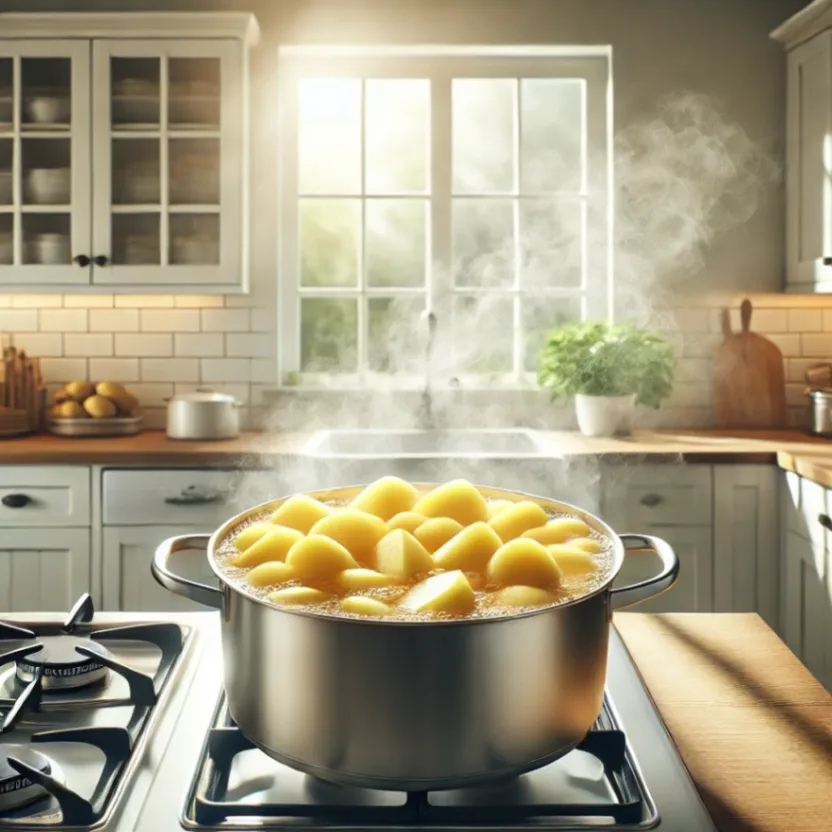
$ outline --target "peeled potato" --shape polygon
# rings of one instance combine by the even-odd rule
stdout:
[[[309,587],[290,587],[274,591],[267,596],[269,600],[282,605],[303,605],[318,604],[330,600],[331,596],[323,591]]]
[[[414,531],[414,535],[429,553],[433,554],[446,543],[463,530],[463,526],[455,520],[448,517],[440,517],[427,520]]]
[[[457,570],[442,573],[432,576],[414,586],[402,600],[400,605],[404,608],[417,612],[432,611],[437,612],[462,613],[471,611],[475,605],[475,594],[464,574]]]
[[[409,532],[403,529],[397,529],[388,533],[378,544],[376,551],[376,566],[379,572],[401,578],[411,578],[418,574],[428,572],[435,568],[433,560],[423,545]]]
[[[89,415],[95,418],[112,418],[116,416],[117,410],[116,405],[108,399],[99,395],[93,395],[84,400],[83,407]]]
[[[246,575],[246,579],[250,585],[257,587],[264,587],[279,584],[295,578],[294,569],[282,561],[274,561],[260,564],[253,569]]]
[[[268,519],[275,524],[295,529],[307,535],[312,527],[321,519],[331,514],[333,509],[314,499],[305,495],[297,495],[284,502]]]
[[[303,535],[295,529],[275,525],[271,523],[256,524],[268,527],[263,535],[238,555],[234,561],[234,565],[245,568],[272,561],[284,561],[288,553],[294,544],[303,539]],[[235,540],[235,545],[239,546],[240,538],[249,533],[256,526],[251,526],[240,534]],[[259,528],[255,531],[259,533]]]
[[[361,568],[354,568],[342,571],[337,576],[336,581],[340,588],[347,591],[356,591],[375,588],[386,587],[398,583],[393,576],[369,569]]]
[[[328,537],[316,534],[304,537],[293,545],[286,556],[286,563],[294,569],[299,579],[307,581],[313,581],[331,578],[346,569],[357,568],[359,565],[345,547]]]
[[[504,543],[519,537],[525,531],[545,525],[549,519],[544,509],[536,503],[529,501],[521,501],[500,512],[489,521],[489,526],[496,532]]]
[[[392,611],[388,605],[378,600],[364,596],[351,596],[342,600],[341,606],[344,611],[349,613],[368,616],[379,617],[389,614]]]
[[[522,534],[522,537],[533,539],[545,546],[561,543],[575,537],[586,537],[590,532],[589,526],[581,520],[574,518],[562,518],[549,521],[545,526],[528,530]]]
[[[275,529],[274,524],[267,522],[256,522],[247,527],[234,537],[233,541],[236,548],[240,551],[244,551],[263,537],[266,533]]]
[[[82,405],[72,399],[65,401],[55,407],[56,418],[65,418],[69,419],[86,418],[88,415]]]
[[[519,585],[515,585],[506,587],[491,594],[489,600],[500,606],[515,607],[536,607],[553,603],[556,599],[554,595],[546,590],[538,587]]]
[[[412,510],[420,495],[413,485],[399,478],[390,476],[379,479],[365,488],[352,502],[350,507],[355,510],[367,512],[387,521],[397,514]]]
[[[84,381],[75,381],[66,384],[62,390],[77,402],[80,403],[95,394],[95,388],[92,383]]]
[[[517,503],[507,500],[494,500],[487,503],[488,513],[488,517],[493,518]]]
[[[522,538],[518,538],[505,544],[498,549],[488,563],[487,574],[489,581],[504,585],[520,585],[536,587],[547,587],[557,584],[561,571],[552,554],[542,545],[536,541]]]
[[[373,565],[376,545],[387,533],[388,529],[384,522],[374,515],[356,510],[348,509],[333,513],[321,519],[312,528],[309,534],[326,536],[341,544],[360,564]]]
[[[397,529],[403,529],[411,533],[415,532],[417,528],[428,520],[426,516],[409,511],[405,511],[397,514],[387,522],[387,528],[391,531]]]
[[[104,381],[95,385],[95,394],[109,398],[121,396],[127,393],[126,389],[121,384],[114,382],[108,382]]]
[[[413,507],[414,511],[430,517],[450,517],[465,526],[478,522],[488,520],[488,508],[485,500],[478,490],[470,483],[465,480],[456,480],[438,487],[422,497]]]
[[[603,546],[598,540],[591,538],[579,538],[577,539],[570,539],[568,542],[568,547],[580,549],[591,554],[597,554],[603,551]]]
[[[572,547],[571,542],[567,544],[558,544],[547,547],[548,551],[555,561],[563,574],[572,577],[579,577],[592,574],[597,568],[597,564],[591,554],[585,551]]]
[[[502,542],[496,533],[485,522],[477,522],[464,529],[440,548],[433,556],[435,565],[447,570],[452,570],[456,569],[468,572],[483,572],[492,556],[501,546]]]

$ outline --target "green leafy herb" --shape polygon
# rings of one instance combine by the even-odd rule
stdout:
[[[668,396],[672,388],[675,360],[673,346],[660,336],[644,331],[630,324],[615,325],[587,322],[567,325],[551,332],[539,356],[538,381],[541,387],[550,392],[552,398],[565,397],[580,394],[591,396],[621,396],[635,394],[637,403],[657,409],[662,400]]]

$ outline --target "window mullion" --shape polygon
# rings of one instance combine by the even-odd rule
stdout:
[[[368,302],[365,291],[367,286],[366,263],[366,152],[367,144],[366,135],[367,131],[366,116],[366,77],[361,80],[360,113],[360,121],[361,129],[360,136],[361,146],[360,159],[361,169],[360,176],[361,186],[358,264],[359,296],[357,300],[357,358],[359,375],[362,380],[366,379],[368,364],[368,337],[369,315]]]

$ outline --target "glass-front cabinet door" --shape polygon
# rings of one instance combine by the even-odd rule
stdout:
[[[244,111],[240,45],[234,42],[171,40],[137,41],[98,40],[93,43],[93,130],[96,142],[93,165],[93,283],[109,285],[152,284],[230,284],[237,281],[242,264],[244,169]]]
[[[44,41],[0,40],[0,286],[35,287],[71,284],[90,284],[90,223],[91,219],[89,41],[57,40]]]

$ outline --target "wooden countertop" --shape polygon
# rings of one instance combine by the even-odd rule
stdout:
[[[720,832],[829,832],[832,824],[832,698],[761,619],[755,614],[655,614],[619,613],[614,622],[632,656],[699,791]]]

